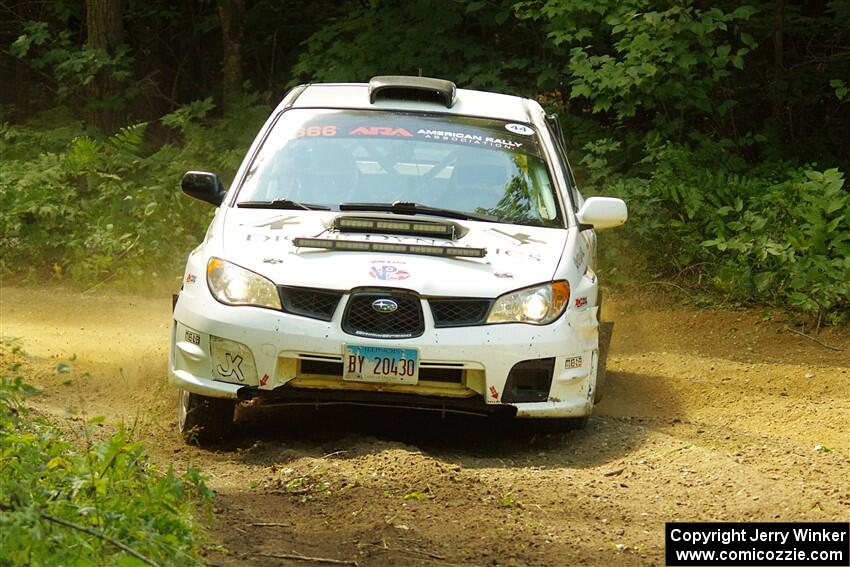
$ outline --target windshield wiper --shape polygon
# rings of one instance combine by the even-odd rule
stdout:
[[[245,201],[237,203],[237,207],[244,208],[270,209],[297,210],[330,210],[329,206],[317,204],[303,203],[288,199],[276,199],[267,201]]]
[[[454,210],[429,206],[409,201],[396,201],[392,203],[340,203],[339,206],[340,211],[369,211],[390,212],[404,214],[427,214],[449,218],[464,220],[472,220],[488,222],[497,222],[501,219],[497,217],[489,215],[468,213]]]

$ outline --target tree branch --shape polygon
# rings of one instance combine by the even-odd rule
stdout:
[[[91,528],[39,511],[38,512],[39,516],[44,519],[51,522],[80,531],[107,542],[120,549],[128,554],[153,567],[161,567],[158,563],[123,543]],[[16,508],[7,504],[0,503],[0,510],[9,511],[14,511]]]
[[[282,553],[278,554],[272,553],[258,553],[257,555],[264,557],[295,560],[319,563],[346,565],[356,567],[360,567],[356,561],[340,560],[318,557],[305,556],[297,553]]]
[[[842,352],[844,349],[827,344],[812,336],[801,332],[794,329],[786,325],[782,328],[793,333],[809,339],[822,346],[833,351]]]

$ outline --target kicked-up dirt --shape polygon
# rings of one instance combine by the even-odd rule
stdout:
[[[50,414],[65,427],[75,427],[84,418],[104,414],[108,424],[133,423],[156,461],[204,469],[217,496],[211,538],[222,545],[206,557],[211,566],[308,565],[311,558],[363,565],[662,565],[665,521],[847,521],[850,517],[850,329],[826,328],[815,338],[842,351],[834,351],[791,331],[783,316],[759,311],[693,310],[660,296],[607,294],[607,317],[616,322],[610,357],[608,391],[585,430],[561,434],[539,434],[520,423],[492,423],[486,420],[364,408],[331,411],[242,409],[236,438],[213,451],[183,445],[175,429],[176,395],[165,379],[171,298],[154,299],[110,293],[80,294],[60,288],[0,288],[0,334],[28,354],[15,357],[42,392],[31,401],[38,410]],[[14,358],[5,348],[4,372]]]

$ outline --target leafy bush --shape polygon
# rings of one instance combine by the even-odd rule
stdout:
[[[523,0],[515,5],[516,12],[525,19],[540,20],[546,33],[546,44],[553,52],[562,54],[561,76],[570,77],[570,99],[583,98],[591,103],[593,112],[612,112],[620,120],[648,111],[657,114],[656,122],[666,130],[683,126],[682,113],[725,114],[735,103],[730,100],[718,105],[715,98],[720,85],[737,69],[744,69],[744,58],[757,44],[751,35],[737,31],[737,25],[749,19],[757,10],[752,6],[744,5],[728,11],[713,5],[708,9],[697,8],[690,2],[672,3],[666,6],[650,0],[576,0],[569,2],[558,0]]]
[[[118,565],[124,567],[144,565],[143,558],[162,565],[198,565],[197,555],[202,541],[202,533],[194,517],[197,505],[207,503],[211,495],[198,471],[193,468],[180,476],[170,469],[163,474],[148,462],[140,444],[130,440],[130,433],[123,428],[103,441],[87,441],[85,447],[79,449],[65,441],[59,431],[47,422],[29,415],[23,403],[24,396],[34,390],[17,379],[0,378],[0,566],[27,565],[34,567],[52,565]]]
[[[49,273],[87,284],[108,280],[131,285],[136,282],[147,286],[148,277],[178,272],[188,252],[202,237],[212,210],[180,194],[179,177],[188,169],[208,169],[232,175],[268,109],[246,97],[245,105],[227,119],[204,124],[205,114],[213,107],[210,100],[198,102],[163,118],[164,124],[180,130],[180,141],[151,149],[145,137],[146,123],[129,126],[104,139],[96,136],[61,112],[23,125],[0,124],[0,153],[4,156],[0,179],[0,272],[35,275]]]
[[[530,68],[535,66],[533,60],[523,56],[518,40],[524,29],[508,31],[517,23],[512,20],[511,2],[440,2],[437,9],[433,0],[409,0],[405,2],[364,2],[345,7],[306,41],[293,68],[291,86],[303,82],[368,81],[371,76],[391,74],[439,76],[452,79],[464,87],[505,90],[509,83],[505,77],[513,77],[516,85],[522,84],[516,77],[526,77]],[[511,38],[511,52],[506,51],[502,33]]]
[[[605,155],[616,150],[616,144],[601,142],[590,146],[583,164],[595,170],[590,177],[598,191],[623,197],[629,204],[631,220],[620,234],[629,242],[614,249],[618,254],[637,254],[647,275],[685,277],[741,302],[760,302],[789,306],[828,321],[846,320],[850,311],[850,199],[843,174],[835,168],[822,171],[771,162],[752,169],[726,149],[728,144],[704,144],[697,150],[669,143],[651,150],[641,166],[647,170],[646,175],[622,177],[610,170]]]
[[[139,93],[146,80],[138,81],[133,80],[133,57],[126,46],[120,46],[112,55],[104,50],[77,44],[73,33],[69,30],[54,31],[46,21],[25,21],[22,26],[22,33],[9,47],[9,53],[15,57],[27,60],[34,70],[39,71],[43,77],[52,77],[56,85],[56,95],[62,101],[83,107],[89,112],[99,109],[121,110]],[[93,97],[93,87],[98,77],[107,77],[113,85],[111,92],[99,92]]]

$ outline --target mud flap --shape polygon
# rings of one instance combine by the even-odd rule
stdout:
[[[598,359],[596,385],[594,397],[594,403],[598,403],[602,399],[607,379],[607,359],[614,326],[614,322],[599,322],[599,343],[598,350],[599,354]]]

